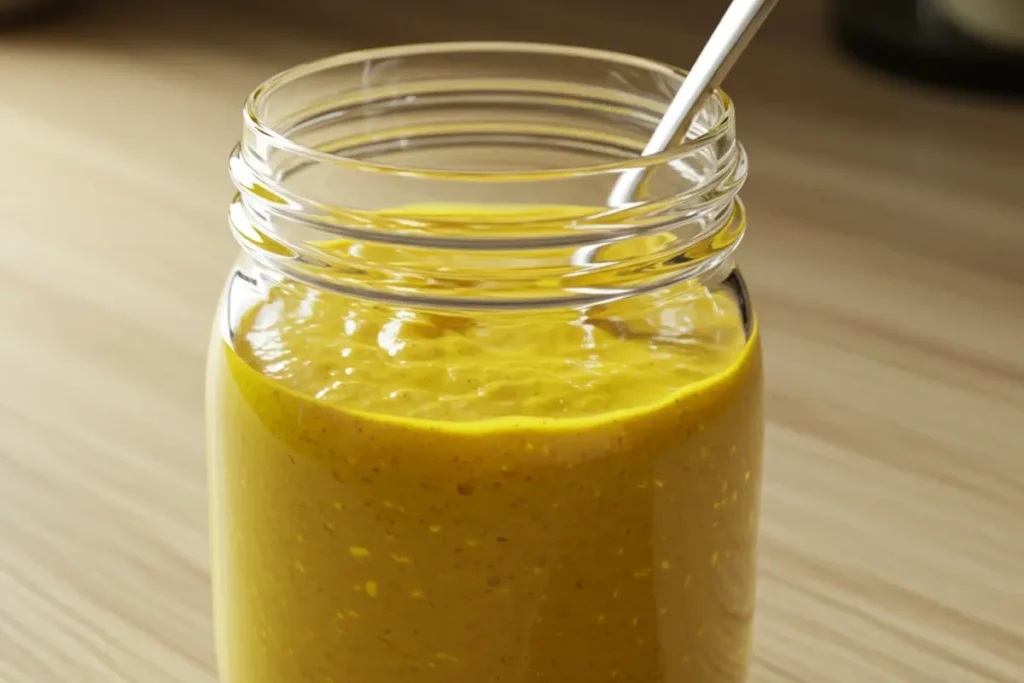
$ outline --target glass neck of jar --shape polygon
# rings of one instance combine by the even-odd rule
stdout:
[[[385,49],[333,58],[288,71],[259,87],[246,105],[244,136],[230,159],[231,176],[238,192],[231,209],[231,226],[237,240],[268,277],[296,280],[326,290],[409,305],[502,308],[590,305],[640,294],[690,280],[712,281],[726,277],[745,228],[745,213],[737,196],[747,174],[746,155],[736,139],[733,104],[718,92],[700,112],[687,138],[661,155],[638,156],[685,74],[654,62],[600,51],[515,44],[454,44]],[[627,202],[608,200],[619,177],[638,170],[644,175],[640,190]]]

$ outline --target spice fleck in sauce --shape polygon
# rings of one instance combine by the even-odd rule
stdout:
[[[210,457],[214,587],[222,683],[597,683],[740,683],[746,676],[752,619],[762,431],[760,347],[756,332],[749,340],[731,296],[689,284],[593,311],[549,311],[524,314],[414,311],[326,293],[297,285],[278,285],[241,318],[230,346],[215,338],[210,365]]]

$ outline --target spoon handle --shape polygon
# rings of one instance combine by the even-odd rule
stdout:
[[[653,133],[642,154],[646,156],[664,151],[678,138],[684,137],[704,101],[723,81],[779,0],[733,0],[695,62]],[[614,206],[628,205],[641,182],[646,169],[632,169],[620,175],[609,197],[609,205]]]

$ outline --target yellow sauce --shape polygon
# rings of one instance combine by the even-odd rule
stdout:
[[[210,360],[210,459],[214,590],[222,683],[598,683],[740,683],[746,676],[752,618],[762,435],[760,347],[756,332],[748,341],[736,305],[728,295],[689,284],[596,310],[499,313],[409,311],[287,284],[278,286],[243,316],[229,345],[216,335]]]

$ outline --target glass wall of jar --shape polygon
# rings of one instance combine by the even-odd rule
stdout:
[[[641,58],[571,47],[479,43],[414,46],[353,53],[298,67],[259,86],[245,107],[243,137],[230,162],[237,193],[229,221],[243,253],[226,286],[210,351],[207,391],[213,581],[221,683],[474,683],[507,682],[738,683],[746,678],[753,615],[762,433],[760,350],[756,323],[733,257],[746,225],[738,194],[747,172],[730,99],[717,93],[698,117],[689,138],[660,155],[637,157],[684,74]],[[631,202],[608,202],[616,178],[643,167],[646,181]]]

